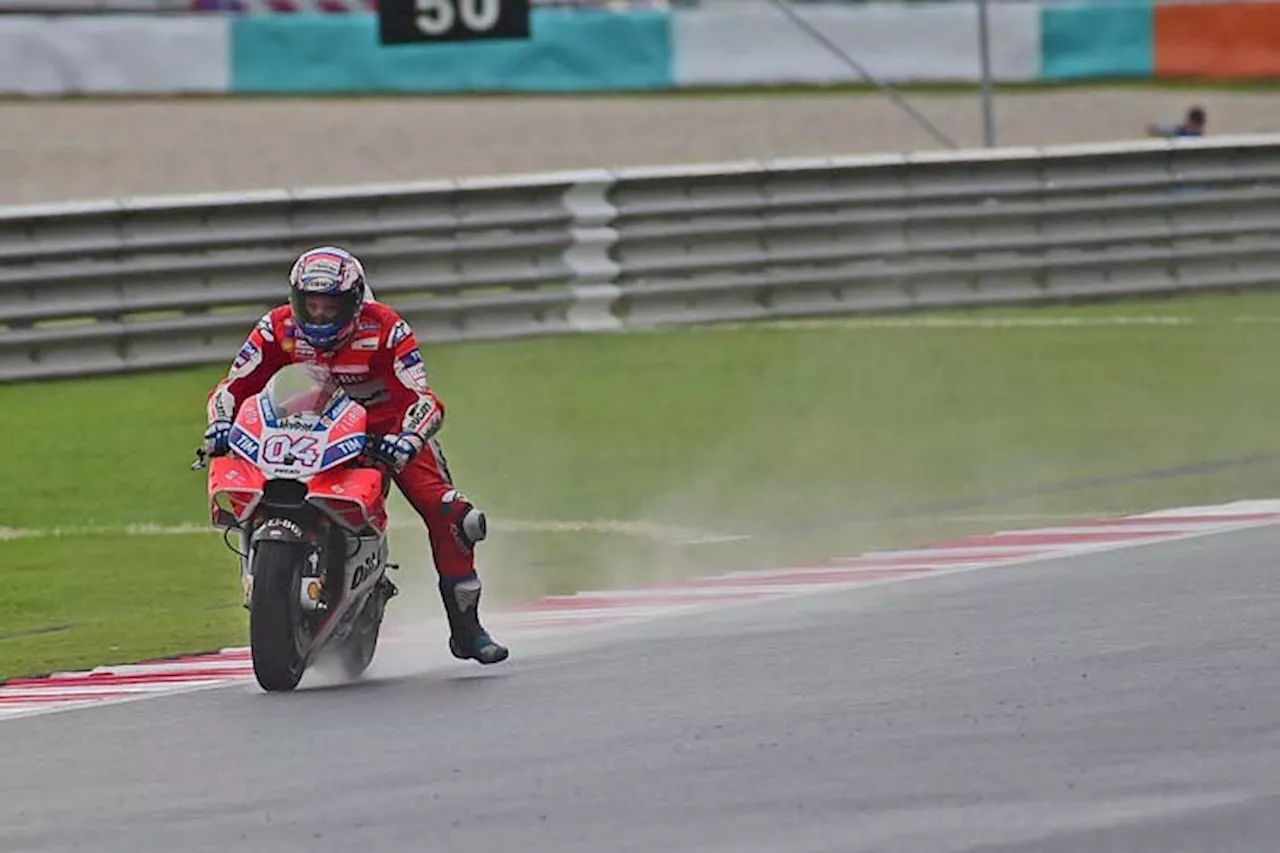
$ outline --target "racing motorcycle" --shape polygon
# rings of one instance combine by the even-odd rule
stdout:
[[[262,391],[241,403],[230,434],[230,452],[208,459],[207,491],[212,526],[222,530],[225,543],[239,555],[244,605],[248,611],[252,665],[258,684],[266,691],[293,691],[307,668],[323,656],[335,656],[347,678],[357,678],[373,660],[387,601],[398,592],[386,572],[399,567],[389,563],[386,502],[391,477],[385,466],[368,461],[367,413],[321,365],[292,363],[275,373]],[[206,451],[199,447],[192,470],[206,468]],[[239,547],[230,538],[239,533]]]

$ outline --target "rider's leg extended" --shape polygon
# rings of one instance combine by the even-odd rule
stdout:
[[[481,624],[478,615],[482,585],[475,568],[474,548],[487,534],[485,515],[453,486],[444,457],[437,442],[433,440],[396,478],[399,488],[426,523],[434,562],[439,578],[438,586],[450,627],[450,649],[455,657],[491,664],[507,659],[508,650],[493,640]]]

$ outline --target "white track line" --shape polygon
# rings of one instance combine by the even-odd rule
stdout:
[[[641,519],[599,519],[577,520],[537,519],[499,519],[490,519],[490,531],[503,534],[573,534],[578,533],[613,534],[680,545],[697,545],[747,541],[769,535],[704,530]],[[220,531],[206,524],[178,524],[136,523],[123,525],[87,525],[38,528],[0,526],[0,542],[34,538],[60,538],[101,535],[153,536],[220,535]],[[1009,523],[1088,520],[1099,517],[1100,513],[930,515],[929,520],[942,523]],[[392,513],[390,530],[418,529],[422,522],[410,513],[402,511]],[[867,526],[876,522],[855,522],[848,526]]]
[[[496,533],[575,533],[614,534],[678,544],[699,544],[750,539],[749,535],[701,530],[643,520],[599,519],[581,520],[493,519],[489,527]],[[204,524],[165,525],[144,523],[123,525],[92,525],[37,528],[0,527],[0,541],[36,538],[58,538],[99,535],[158,536],[219,534],[222,532]],[[391,530],[420,528],[422,521],[406,513],[404,519],[393,515],[389,526]]]

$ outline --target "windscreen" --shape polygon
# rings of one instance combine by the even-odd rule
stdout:
[[[315,364],[292,364],[283,368],[272,377],[264,391],[277,419],[313,416],[318,419],[331,405],[343,396],[341,387],[327,370]]]

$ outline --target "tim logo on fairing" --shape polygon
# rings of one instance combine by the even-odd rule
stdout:
[[[259,443],[252,437],[237,426],[232,432],[231,439],[232,444],[246,456],[251,461],[257,461],[259,450]]]

